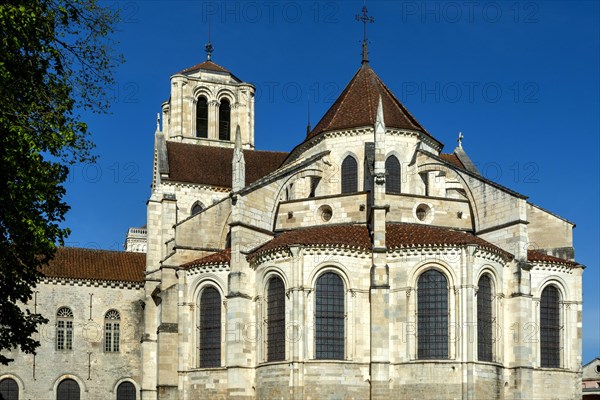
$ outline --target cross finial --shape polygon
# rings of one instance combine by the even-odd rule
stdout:
[[[368,16],[368,11],[365,3],[362,9],[362,15],[355,15],[355,20],[363,22],[363,26],[364,30],[363,34],[362,55],[362,63],[368,63],[368,47],[367,32],[366,28],[368,23],[374,23],[374,17]]]
[[[459,132],[457,141],[458,143],[458,147],[461,148],[462,148],[462,141],[464,137],[462,133],[463,132]]]

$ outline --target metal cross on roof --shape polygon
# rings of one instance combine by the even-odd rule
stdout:
[[[355,20],[363,22],[364,28],[364,32],[362,48],[362,63],[368,63],[368,47],[367,32],[366,28],[368,23],[374,23],[374,17],[367,16],[368,10],[365,4],[362,9],[362,15],[355,15]]]

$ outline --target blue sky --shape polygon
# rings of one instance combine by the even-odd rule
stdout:
[[[584,275],[584,363],[600,355],[599,193],[600,71],[599,3],[568,1],[421,2],[368,1],[367,5],[376,22],[368,26],[371,67],[430,133],[445,144],[445,153],[454,150],[458,131],[464,132],[463,146],[485,176],[528,196],[529,200],[577,224],[574,234],[577,261],[587,266]],[[70,209],[66,223],[73,231],[66,245],[121,250],[127,228],[144,225],[146,216],[145,204],[150,192],[153,138],[157,111],[169,95],[169,76],[204,60],[209,18],[212,25],[213,60],[256,86],[256,147],[262,149],[288,151],[304,139],[309,98],[313,127],[359,68],[363,26],[353,18],[361,11],[362,1],[268,1],[264,2],[124,1],[115,3],[123,9],[123,19],[115,38],[127,61],[117,72],[117,85],[110,91],[116,96],[109,116],[84,115],[94,135],[98,163],[73,167],[67,186]]]

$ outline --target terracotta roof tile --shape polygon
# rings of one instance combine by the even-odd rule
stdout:
[[[441,153],[439,156],[440,158],[456,167],[463,169],[465,169],[465,167],[458,157],[454,154],[449,154]]]
[[[431,226],[418,224],[388,224],[386,228],[386,244],[389,249],[422,246],[453,245],[465,245],[470,244],[477,245],[500,254],[507,258],[512,258],[511,254],[492,244],[478,237],[466,232],[445,228]]]
[[[208,60],[178,72],[178,74],[184,74],[196,71],[201,69],[219,72],[230,73],[230,71],[223,67],[213,62],[213,61]]]
[[[187,263],[182,265],[181,268],[187,269],[199,266],[206,265],[212,265],[229,264],[231,257],[231,248],[223,250]]]
[[[555,263],[568,265],[573,266],[579,266],[578,262],[571,261],[549,255],[540,251],[532,250],[528,250],[528,261],[539,262]]]
[[[143,282],[144,280],[146,257],[144,253],[125,252],[65,247],[63,248],[58,248],[54,259],[47,265],[42,267],[41,271],[46,277],[53,278],[61,278],[100,281]]]
[[[299,229],[285,232],[256,249],[250,254],[249,259],[254,258],[261,254],[271,251],[286,248],[292,245],[323,245],[340,246],[364,249],[372,249],[372,244],[367,227],[363,225],[337,225],[335,226],[323,226]],[[426,246],[461,245],[474,244],[495,252],[507,258],[513,258],[509,253],[490,243],[469,233],[450,229],[417,224],[388,224],[386,228],[386,244],[389,249]]]
[[[231,188],[233,149],[174,142],[167,142],[167,150],[169,166],[169,179],[174,181],[209,185],[219,187]],[[274,171],[282,164],[288,153],[264,151],[244,150],[244,156],[246,167],[246,184],[252,183]]]
[[[334,103],[311,132],[307,136],[307,140],[322,132],[343,129],[365,126],[374,126],[376,117],[379,96],[381,95],[386,127],[415,130],[429,134],[393,94],[375,73],[368,64],[363,64]]]

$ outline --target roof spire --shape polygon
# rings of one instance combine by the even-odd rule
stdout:
[[[366,26],[367,28],[367,23],[374,23],[374,17],[368,16],[368,11],[366,5],[366,0],[365,1],[362,10],[362,15],[355,15],[355,20],[363,22],[363,26],[364,30],[363,34],[362,53],[362,63],[368,63],[368,46],[367,31]]]
[[[214,48],[211,43],[211,37],[210,39],[211,29],[211,19],[209,15],[208,24],[208,41],[205,46],[204,49],[207,54],[207,61],[210,61],[211,59],[211,55],[214,50]]]
[[[458,147],[461,148],[462,148],[462,141],[464,137],[462,133],[463,132],[459,132],[457,141],[458,143]]]

